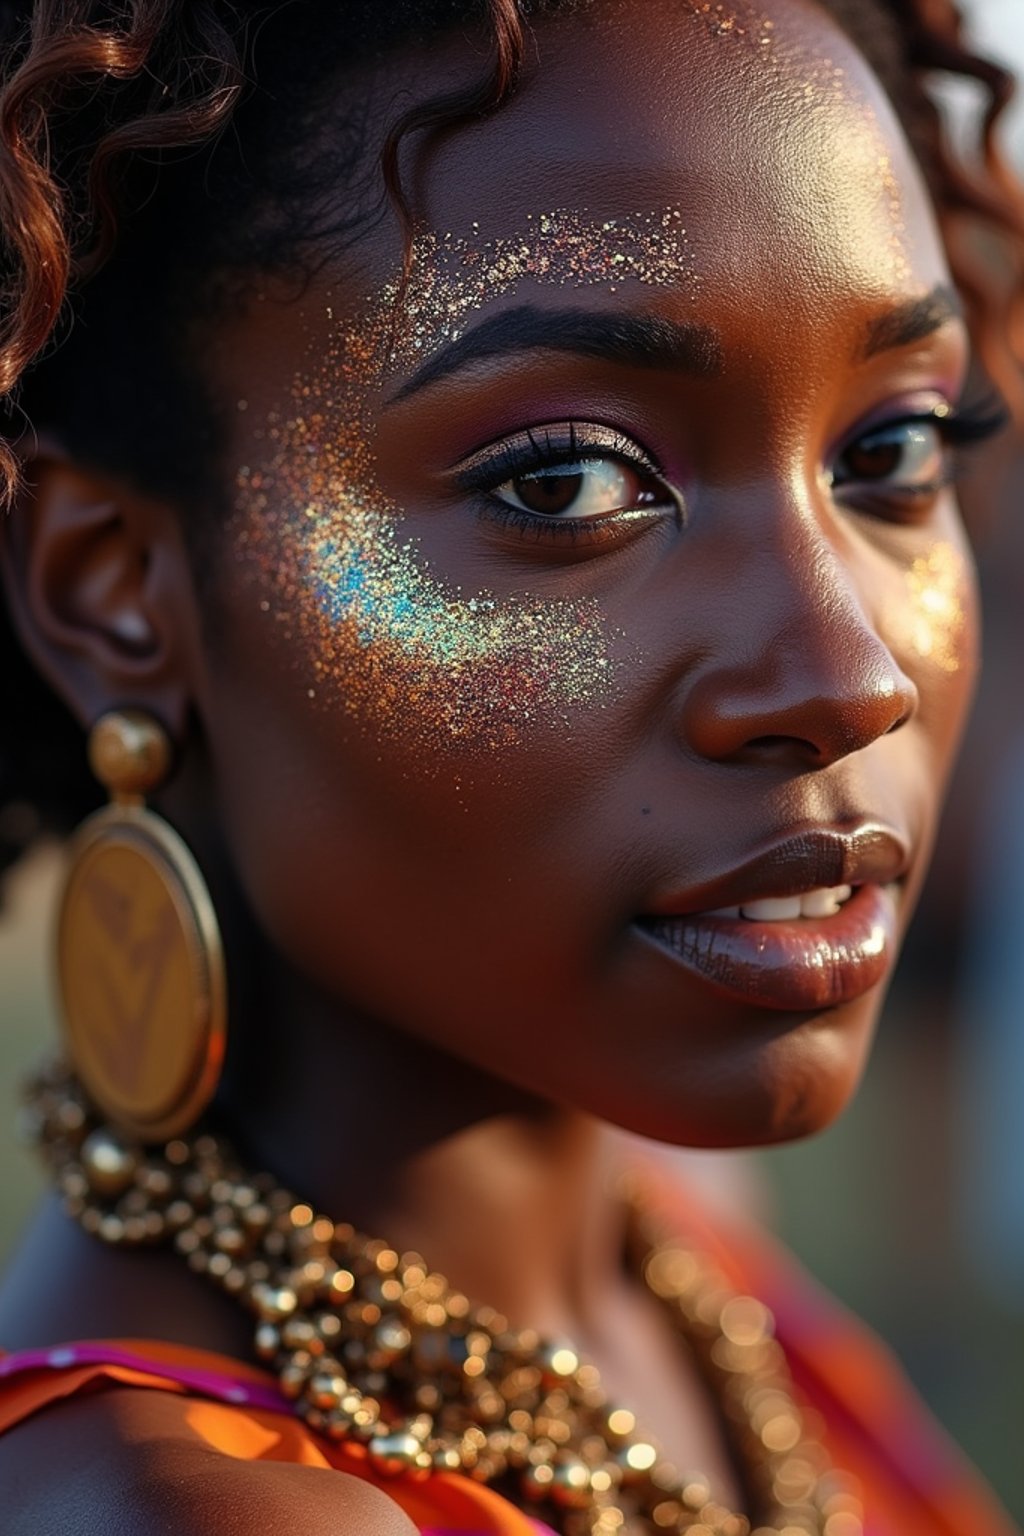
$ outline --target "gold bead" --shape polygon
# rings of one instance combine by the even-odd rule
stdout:
[[[521,1486],[526,1497],[535,1500],[543,1499],[549,1497],[551,1493],[555,1475],[555,1469],[549,1464],[544,1462],[526,1468],[521,1480]]]
[[[159,721],[144,711],[127,709],[106,714],[95,724],[89,735],[88,753],[91,770],[114,798],[137,799],[152,791],[168,776],[172,754],[170,737]]]
[[[316,1408],[327,1411],[339,1408],[341,1401],[348,1389],[348,1384],[343,1375],[326,1372],[319,1372],[311,1377],[306,1388],[306,1395],[310,1403]]]
[[[287,1350],[308,1350],[312,1353],[321,1353],[323,1346],[314,1326],[306,1317],[291,1317],[284,1321],[281,1330],[282,1343]]]
[[[353,1274],[347,1269],[341,1268],[329,1276],[328,1285],[328,1295],[327,1299],[333,1302],[342,1302],[348,1299],[354,1288],[355,1283]]]
[[[609,1412],[606,1422],[608,1432],[613,1440],[624,1440],[634,1433],[636,1428],[636,1417],[630,1410],[618,1408]]]
[[[653,1468],[657,1460],[657,1449],[648,1442],[636,1441],[623,1449],[618,1455],[618,1463],[622,1469],[624,1480],[633,1481],[646,1476]]]
[[[376,1470],[385,1476],[397,1476],[412,1469],[418,1461],[422,1448],[416,1437],[406,1432],[399,1431],[383,1435],[376,1435],[370,1439],[367,1450],[370,1461]]]
[[[172,1178],[167,1170],[147,1164],[140,1170],[138,1180],[141,1189],[149,1195],[158,1199],[166,1199],[172,1191]]]
[[[367,1355],[368,1362],[373,1369],[384,1369],[394,1364],[410,1347],[411,1335],[407,1327],[395,1316],[385,1316],[375,1327]]]
[[[723,1334],[732,1344],[747,1347],[759,1344],[773,1332],[773,1319],[767,1307],[755,1298],[739,1295],[729,1300],[721,1311],[720,1326]]]
[[[266,1360],[273,1359],[279,1351],[280,1345],[280,1337],[276,1328],[272,1324],[262,1323],[256,1328],[255,1339],[255,1349],[260,1358]]]
[[[558,1384],[571,1379],[579,1368],[579,1358],[574,1349],[566,1345],[548,1345],[541,1353],[541,1366],[549,1383]]]
[[[554,1467],[551,1492],[556,1502],[565,1508],[586,1508],[591,1502],[590,1472],[583,1462],[573,1458],[567,1458]]]
[[[617,1536],[625,1530],[625,1518],[621,1510],[613,1506],[608,1506],[599,1511],[590,1528],[592,1536]]]
[[[295,1292],[290,1287],[276,1287],[266,1284],[260,1284],[253,1287],[252,1300],[261,1321],[273,1323],[280,1322],[292,1316],[298,1304]]]
[[[279,1385],[284,1395],[292,1400],[297,1399],[305,1388],[308,1368],[308,1363],[297,1360],[292,1360],[282,1368],[279,1374]]]
[[[215,1240],[218,1247],[223,1254],[237,1256],[243,1252],[247,1246],[247,1240],[239,1227],[232,1226],[224,1226],[217,1231]]]
[[[97,1194],[109,1198],[122,1193],[132,1184],[138,1164],[138,1155],[128,1148],[110,1131],[99,1129],[91,1133],[83,1144],[80,1155],[82,1167],[91,1189]]]

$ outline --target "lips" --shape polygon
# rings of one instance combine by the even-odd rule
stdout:
[[[689,890],[659,898],[636,923],[643,937],[730,999],[784,1011],[818,1011],[854,1000],[884,980],[896,953],[899,882],[908,870],[909,852],[900,836],[873,823],[851,831],[812,829],[774,845],[739,868]]]

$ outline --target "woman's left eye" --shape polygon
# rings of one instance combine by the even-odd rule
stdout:
[[[490,494],[511,508],[547,519],[588,520],[611,516],[617,513],[666,505],[670,500],[665,487],[651,474],[610,454],[593,454],[567,462],[547,464],[515,474],[493,487]]]
[[[832,466],[830,482],[834,488],[861,486],[913,495],[935,494],[949,479],[949,450],[939,419],[917,418],[886,425],[866,433],[843,450]]]

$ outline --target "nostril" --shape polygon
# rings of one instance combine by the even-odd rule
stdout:
[[[885,734],[891,734],[905,726],[912,719],[914,712],[914,708],[909,705],[905,709],[900,712],[887,729]]]
[[[746,744],[745,750],[747,754],[765,759],[791,758],[794,754],[801,755],[812,760],[817,760],[821,755],[821,749],[811,740],[797,736],[782,734],[764,734],[750,739]]]

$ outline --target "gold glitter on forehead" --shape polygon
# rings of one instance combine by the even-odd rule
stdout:
[[[396,367],[408,365],[458,337],[465,321],[489,301],[512,291],[524,281],[549,286],[587,288],[602,287],[614,295],[624,283],[680,289],[695,298],[699,286],[694,261],[679,209],[668,209],[656,214],[637,214],[624,219],[593,220],[576,211],[564,210],[528,216],[523,233],[480,242],[476,223],[469,238],[426,231],[414,240],[408,284],[389,283],[376,303],[376,335],[359,350],[379,376]]]
[[[728,6],[716,0],[688,0],[689,8],[696,19],[704,23],[706,29],[713,37],[747,42],[759,48],[770,46],[773,40],[774,23],[772,19],[758,14],[752,5]]]
[[[378,736],[397,733],[431,772],[435,749],[447,740],[496,751],[511,746],[536,724],[568,725],[574,708],[604,704],[619,688],[612,650],[624,640],[609,627],[596,600],[466,590],[444,580],[427,562],[408,516],[378,484],[372,401],[388,377],[453,341],[480,307],[526,283],[615,292],[626,284],[673,287],[693,296],[698,281],[679,211],[670,209],[610,221],[563,210],[533,216],[522,233],[482,240],[475,225],[469,235],[429,232],[415,238],[408,282],[396,278],[368,301],[361,316],[337,321],[329,310],[330,334],[312,339],[310,371],[294,380],[289,405],[267,419],[259,462],[238,471],[234,536],[239,559],[288,643],[300,642],[308,692]]]
[[[944,672],[953,673],[959,670],[962,662],[962,644],[966,620],[964,597],[965,572],[963,557],[953,544],[939,541],[927,554],[916,558],[907,573],[906,582],[909,601],[900,621],[908,641],[919,657],[930,661]]]

